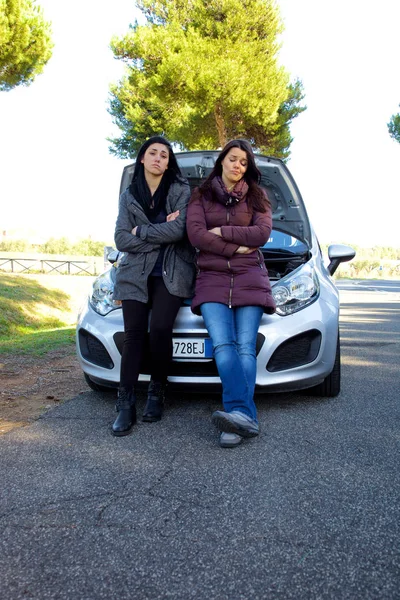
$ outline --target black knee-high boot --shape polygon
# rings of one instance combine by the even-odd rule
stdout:
[[[148,395],[142,419],[142,421],[147,422],[152,422],[159,421],[162,416],[164,405],[166,389],[166,383],[157,382],[151,379],[148,390]]]
[[[122,436],[127,435],[131,432],[132,428],[136,421],[136,396],[133,388],[120,387],[118,391],[118,395],[116,403],[116,408],[118,415],[112,427],[112,433],[116,436]]]

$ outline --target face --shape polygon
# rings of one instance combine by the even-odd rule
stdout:
[[[248,167],[248,161],[246,152],[238,148],[231,148],[221,163],[222,167],[222,179],[227,188],[232,187],[242,178]]]
[[[145,152],[141,160],[144,166],[145,173],[153,175],[151,176],[161,177],[168,168],[169,156],[169,152],[168,147],[163,144],[159,143],[154,143],[149,146]]]

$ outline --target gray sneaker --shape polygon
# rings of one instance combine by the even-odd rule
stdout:
[[[212,423],[222,432],[229,433],[233,433],[245,438],[256,437],[259,433],[259,426],[257,422],[240,411],[233,411],[229,413],[222,411],[215,411],[212,416]]]
[[[219,443],[222,448],[232,448],[237,446],[241,444],[243,440],[243,437],[234,433],[221,432],[219,440]]]

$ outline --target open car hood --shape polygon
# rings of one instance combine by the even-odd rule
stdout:
[[[262,174],[261,184],[267,191],[272,206],[273,218],[273,228],[297,238],[311,247],[311,229],[307,213],[302,198],[295,182],[287,167],[281,160],[263,155],[255,154],[256,165]],[[189,151],[175,154],[183,176],[188,179],[192,189],[201,184],[213,168],[220,151]],[[122,175],[120,193],[128,187],[132,179],[134,164],[125,167]]]

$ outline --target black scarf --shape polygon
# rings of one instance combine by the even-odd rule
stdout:
[[[164,174],[158,187],[152,196],[148,185],[145,178],[143,170],[141,169],[136,178],[129,187],[130,192],[141,206],[146,215],[150,220],[158,215],[161,210],[165,209],[167,196],[171,182],[169,180]]]

